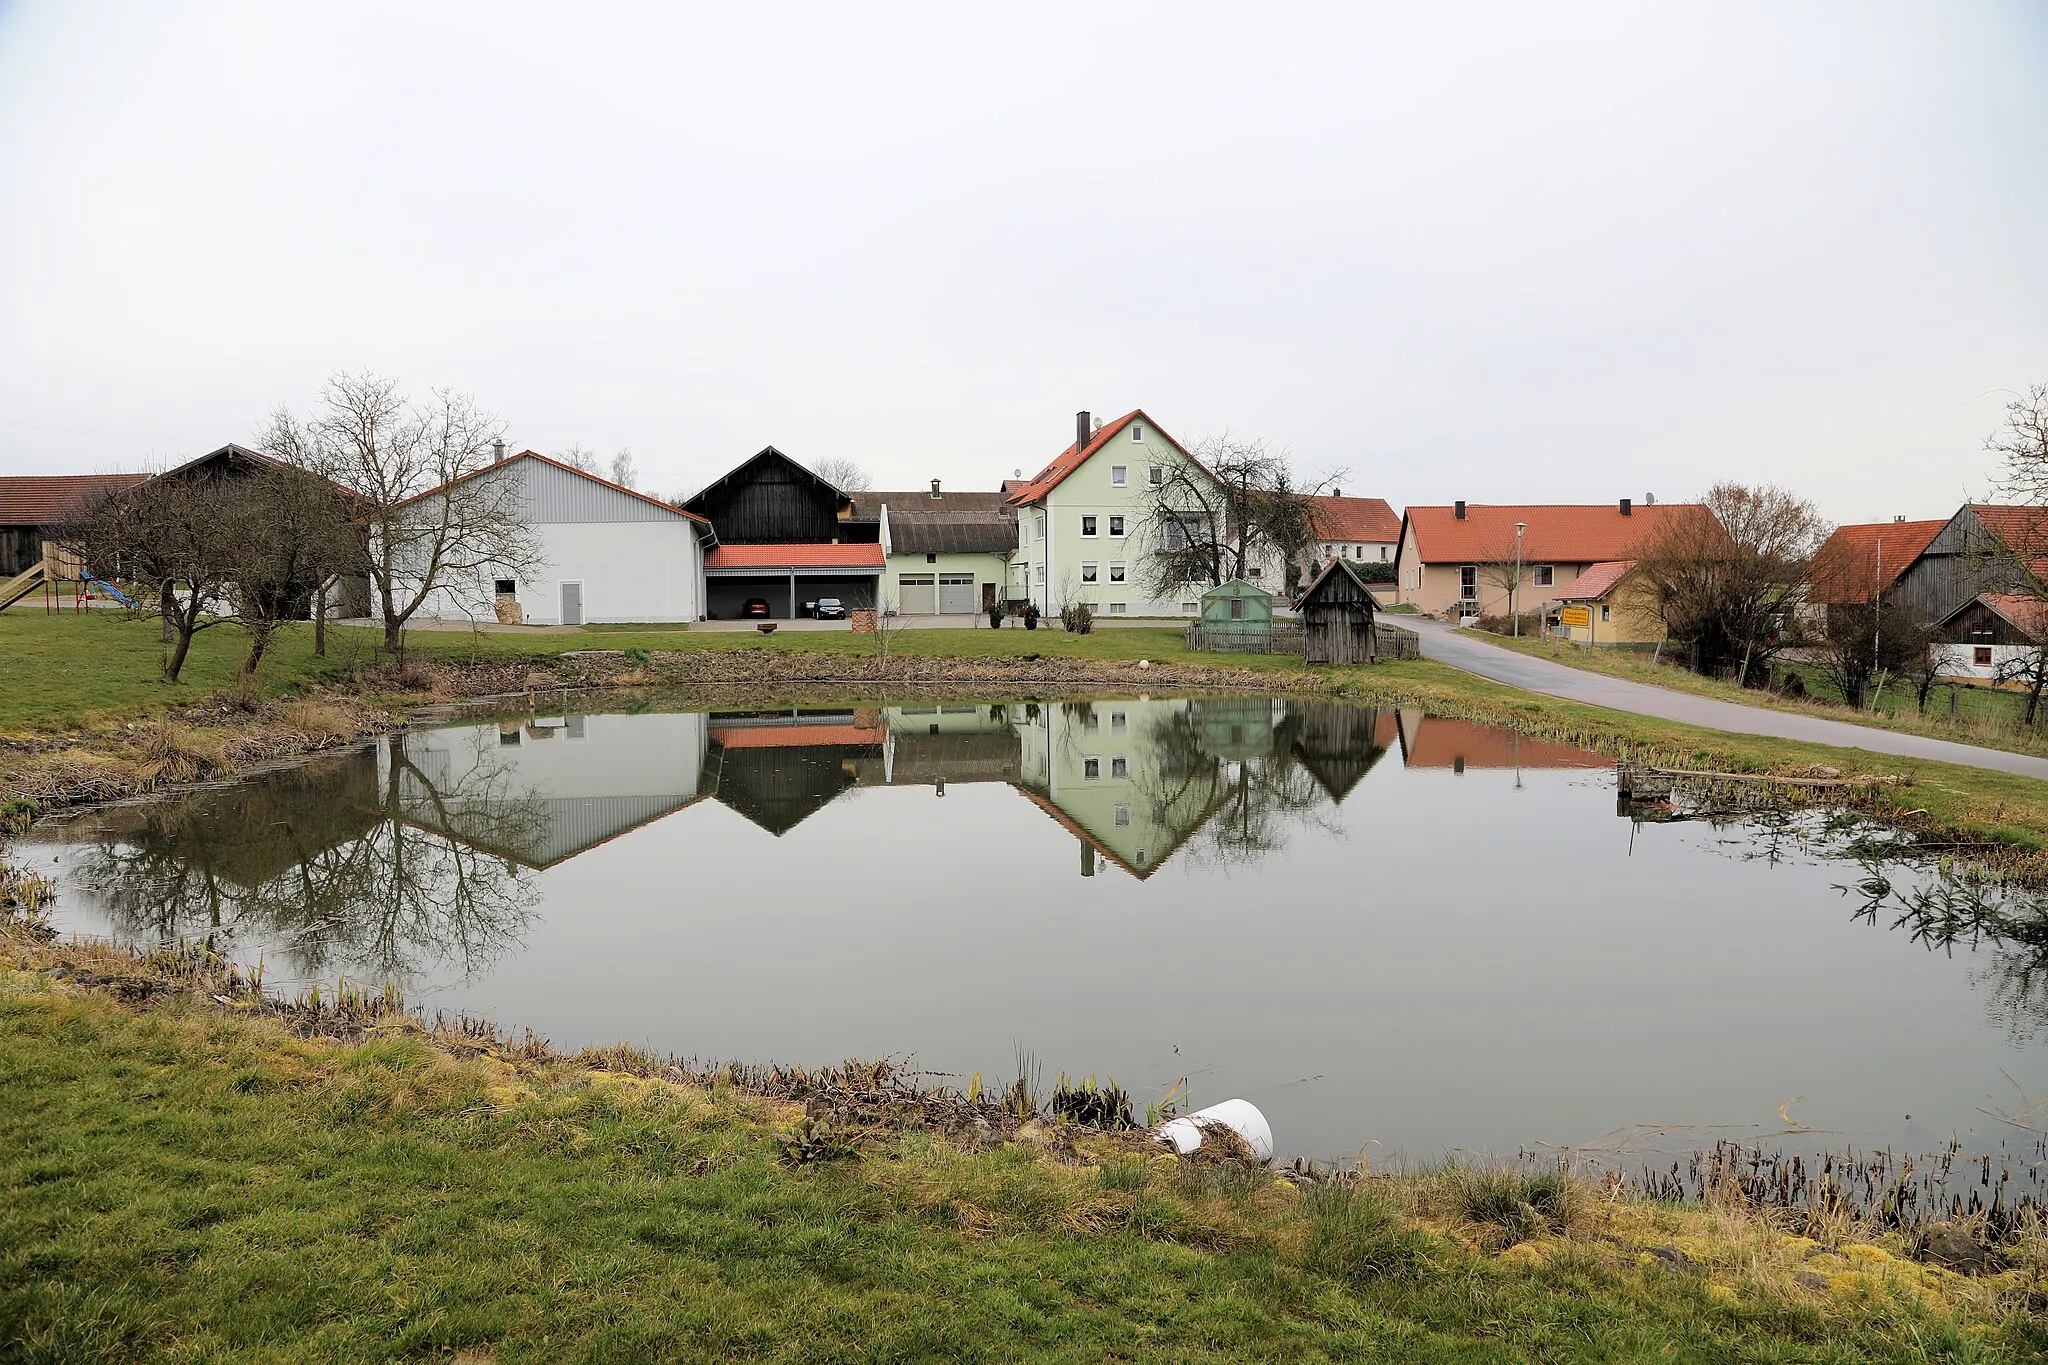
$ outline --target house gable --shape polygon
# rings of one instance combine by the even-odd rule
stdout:
[[[874,522],[862,521],[858,538],[853,534],[854,499],[770,445],[690,498],[684,507],[709,519],[723,543],[828,543],[852,539],[875,540]]]

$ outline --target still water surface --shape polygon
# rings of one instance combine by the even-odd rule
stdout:
[[[596,714],[458,724],[410,733],[224,789],[43,825],[35,835],[59,880],[59,927],[136,943],[208,937],[279,984],[398,978],[415,1004],[531,1028],[563,1048],[622,1040],[695,1057],[813,1063],[889,1054],[932,1070],[1008,1080],[1022,1046],[1046,1069],[1116,1078],[1142,1107],[1186,1077],[1198,1104],[1241,1094],[1267,1111],[1283,1153],[1430,1160],[1452,1150],[1507,1153],[1529,1143],[1584,1145],[1640,1124],[1678,1131],[1633,1139],[1661,1151],[1806,1126],[1821,1145],[1993,1143],[2010,1130],[1984,1111],[2015,1114],[2048,1089],[2048,954],[1999,935],[1936,933],[1893,903],[1861,917],[1864,868],[1827,850],[1813,821],[1736,825],[1627,819],[1600,756],[1456,720],[1295,700],[1132,700],[1034,705],[881,706],[828,712]],[[1931,871],[1892,868],[1898,896],[1932,885]]]

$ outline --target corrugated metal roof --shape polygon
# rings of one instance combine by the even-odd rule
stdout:
[[[0,526],[33,528],[58,524],[93,500],[107,493],[120,491],[145,481],[149,475],[135,474],[46,475],[0,476]]]
[[[889,519],[891,547],[897,553],[970,553],[1003,555],[1016,548],[1017,532],[1014,519],[993,514],[900,514],[891,503]]]
[[[936,498],[926,489],[904,491],[868,491],[851,494],[856,519],[877,520],[884,502],[889,506],[892,519],[902,513],[978,513],[1007,515],[1004,492],[971,490],[965,491],[943,490]]]

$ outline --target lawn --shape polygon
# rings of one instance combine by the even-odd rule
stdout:
[[[1668,1208],[1573,1201],[1554,1226],[1502,1236],[1463,1200],[1431,1215],[1427,1192],[1398,1184],[1295,1192],[1248,1168],[1210,1170],[1108,1151],[1062,1160],[1023,1143],[976,1151],[915,1133],[879,1135],[861,1156],[792,1167],[779,1146],[800,1111],[727,1089],[638,1080],[498,1050],[456,1057],[413,1027],[386,1026],[359,1044],[305,1038],[188,995],[142,1011],[37,973],[63,952],[1,940],[0,1031],[0,1357],[12,1361],[449,1359],[515,1361],[1100,1361],[1995,1361],[2040,1358],[2048,1333],[2015,1308],[2018,1289],[1929,1272],[1879,1248],[1848,1248],[1813,1275],[1805,1243],[1760,1223]],[[1670,1269],[1639,1248],[1675,1240],[1688,1248],[1690,1273]]]

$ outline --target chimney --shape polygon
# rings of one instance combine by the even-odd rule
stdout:
[[[1341,488],[1337,487],[1333,487],[1331,491],[1331,497],[1341,497],[1342,495]]]
[[[938,479],[933,479],[930,484],[931,492],[931,497],[935,499],[941,497],[941,481]]]
[[[1454,504],[1454,515],[1455,519],[1462,520],[1466,519],[1466,511],[1467,505],[1464,500],[1457,500]]]
[[[493,440],[492,445],[494,456],[493,463],[502,463],[505,457],[506,444],[501,437]]]
[[[1076,452],[1086,446],[1092,438],[1092,431],[1089,411],[1083,410],[1076,413]]]
[[[1618,505],[1618,510],[1620,515],[1624,517],[1632,516],[1632,501],[1628,498],[1620,498]]]

